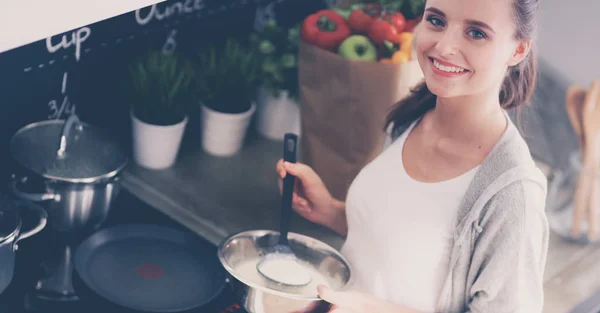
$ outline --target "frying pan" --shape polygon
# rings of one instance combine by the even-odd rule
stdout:
[[[74,257],[75,277],[90,291],[109,302],[121,307],[143,312],[184,312],[205,306],[219,296],[226,285],[225,273],[216,255],[216,247],[196,236],[163,226],[139,224],[125,224],[102,229],[90,236],[77,247]]]

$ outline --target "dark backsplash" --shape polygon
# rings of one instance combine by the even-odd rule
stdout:
[[[0,54],[0,161],[0,177],[8,177],[12,166],[8,151],[10,138],[18,129],[32,122],[65,117],[74,103],[79,117],[84,121],[107,130],[128,149],[130,141],[129,130],[130,121],[129,108],[123,92],[123,83],[127,78],[127,67],[131,61],[151,49],[173,49],[184,56],[191,56],[202,46],[215,41],[221,41],[228,37],[246,36],[253,28],[257,8],[273,3],[278,22],[284,26],[294,25],[309,13],[324,6],[323,0],[170,0],[156,5],[156,13],[177,12],[175,8],[187,5],[188,11],[171,14],[167,18],[150,17],[152,6],[131,12],[44,39]],[[191,114],[189,129],[198,128],[197,114]]]

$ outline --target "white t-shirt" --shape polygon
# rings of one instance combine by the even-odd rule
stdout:
[[[351,264],[355,282],[354,288],[398,304],[406,305],[411,308],[428,312],[433,312],[447,273],[453,234],[460,202],[476,172],[477,168],[450,180],[434,183],[420,182],[407,175],[402,158],[403,144],[416,122],[358,174],[350,187],[346,201],[346,208],[349,232],[345,243],[341,251]]]

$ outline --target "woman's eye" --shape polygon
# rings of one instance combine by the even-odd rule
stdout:
[[[470,30],[468,33],[468,35],[475,39],[483,39],[487,37],[485,33],[479,30],[475,30]]]
[[[431,17],[428,17],[427,21],[431,24],[435,26],[444,26],[444,24],[442,20],[434,16],[429,16]]]

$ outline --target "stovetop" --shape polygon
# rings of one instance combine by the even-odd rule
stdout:
[[[10,286],[0,295],[0,312],[21,313],[32,312],[48,313],[93,312],[129,313],[136,311],[117,306],[99,297],[84,296],[85,291],[76,283],[76,274],[73,268],[71,261],[78,244],[96,231],[112,226],[126,224],[151,224],[169,227],[187,233],[191,233],[188,229],[134,196],[127,191],[123,189],[112,204],[110,212],[106,220],[99,229],[66,233],[59,233],[55,231],[48,225],[38,234],[19,242],[19,247],[16,253],[15,268],[14,276]],[[214,300],[205,306],[198,308],[188,313],[216,313],[227,312],[246,313],[239,306],[231,290],[225,288],[223,292]],[[24,226],[36,221],[35,217],[23,212]],[[198,235],[194,234],[200,240],[207,241]],[[61,269],[68,275],[60,275]],[[216,257],[216,246],[209,244],[214,247]]]

